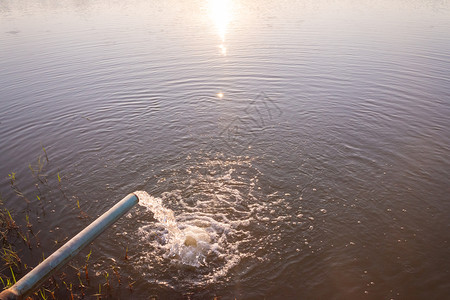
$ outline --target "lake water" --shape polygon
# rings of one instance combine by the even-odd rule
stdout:
[[[114,265],[121,270],[121,276],[135,281],[132,295],[124,292],[116,298],[148,299],[151,294],[163,299],[185,298],[206,299],[328,299],[445,299],[450,293],[450,2],[437,0],[409,1],[294,1],[219,0],[165,1],[25,1],[0,1],[0,190],[6,206],[24,219],[27,212],[39,225],[42,248],[23,260],[34,265],[57,249],[54,240],[71,237],[127,194],[140,189],[147,192],[173,212],[179,228],[196,237],[199,249],[193,262],[167,252],[167,230],[143,207],[136,207],[90,246],[95,260],[91,265],[98,274]],[[37,204],[35,182],[28,168],[42,152],[42,144],[50,158],[44,172],[50,182],[60,174],[63,193],[47,191],[45,209],[32,209],[11,189],[7,174],[15,171],[17,184],[32,204]],[[80,218],[76,201],[89,218]],[[129,260],[122,260],[127,247]]]

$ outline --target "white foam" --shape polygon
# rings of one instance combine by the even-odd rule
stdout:
[[[138,232],[141,237],[141,242],[146,242],[155,248],[162,250],[162,256],[174,263],[198,268],[203,267],[208,267],[208,261],[220,260],[224,260],[223,265],[215,268],[213,273],[203,279],[208,280],[212,280],[217,277],[226,275],[229,269],[235,265],[239,260],[239,255],[236,255],[238,243],[234,244],[228,243],[228,237],[233,231],[235,227],[248,225],[248,221],[229,221],[225,215],[217,214],[215,217],[223,220],[219,221],[211,216],[202,212],[192,213],[189,212],[180,214],[176,219],[173,211],[163,206],[162,199],[154,197],[143,191],[138,191],[134,193],[138,196],[140,205],[146,208],[154,214],[154,218],[159,221],[157,224],[147,225],[141,227]]]
[[[160,197],[153,197],[144,192],[136,192],[142,206],[154,213],[154,221],[151,213],[140,215],[140,226],[136,234],[140,240],[136,266],[144,277],[159,284],[171,285],[178,288],[196,286],[228,280],[233,277],[233,269],[242,262],[246,266],[254,260],[260,258],[256,253],[261,245],[265,247],[279,244],[280,237],[263,232],[270,222],[275,224],[277,229],[298,213],[289,213],[293,208],[286,208],[287,202],[279,196],[286,194],[280,191],[272,192],[268,196],[257,190],[261,188],[258,178],[262,173],[251,165],[251,160],[217,158],[197,161],[185,170],[174,170],[175,183],[169,186],[163,185]]]

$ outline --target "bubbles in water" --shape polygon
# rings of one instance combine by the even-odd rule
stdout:
[[[134,193],[138,196],[140,205],[149,211],[142,216],[136,235],[139,240],[135,267],[143,278],[151,282],[181,290],[212,284],[224,284],[238,277],[251,279],[257,273],[253,271],[264,263],[266,267],[273,268],[269,261],[278,260],[283,250],[290,248],[302,250],[295,241],[291,246],[281,242],[285,234],[298,236],[298,233],[312,230],[312,222],[298,205],[294,206],[285,199],[292,194],[272,189],[262,173],[253,165],[251,159],[241,157],[228,159],[222,156],[205,158],[203,153],[198,157],[188,157],[181,167],[162,171],[156,179],[160,185],[157,189],[163,191],[155,197],[141,191]],[[160,183],[161,178],[171,179]]]
[[[227,244],[227,233],[229,233],[231,225],[217,221],[210,217],[199,214],[186,213],[180,215],[177,223],[173,210],[163,207],[162,199],[151,196],[144,191],[138,191],[134,193],[139,197],[139,204],[152,212],[154,217],[159,223],[151,225],[143,226],[139,230],[143,240],[156,247],[163,250],[163,257],[177,263],[184,265],[198,268],[208,266],[218,260],[224,260],[232,251],[236,250],[234,246]],[[151,239],[155,232],[158,232],[159,239]],[[233,266],[232,264],[224,264],[227,269]],[[238,261],[235,257],[232,261],[236,262]],[[222,267],[222,273],[227,274]],[[162,225],[163,228],[157,228]]]
[[[154,213],[153,217],[166,227],[168,231],[168,237],[170,241],[177,241],[183,238],[183,234],[178,227],[173,211],[162,206],[162,202],[161,199],[155,198],[150,196],[147,192],[143,191],[136,191],[135,194],[139,199],[139,204],[145,207]]]

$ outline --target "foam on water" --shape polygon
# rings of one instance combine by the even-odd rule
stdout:
[[[154,247],[163,251],[162,255],[164,259],[168,259],[173,263],[198,268],[204,267],[207,268],[211,267],[211,274],[204,279],[213,280],[219,276],[223,276],[227,273],[228,269],[235,265],[239,260],[239,256],[237,250],[238,243],[231,244],[228,240],[236,231],[235,227],[240,223],[227,220],[225,216],[219,216],[223,221],[218,221],[208,215],[200,213],[182,213],[176,218],[173,211],[163,206],[162,199],[150,196],[146,191],[136,191],[135,193],[139,199],[139,204],[152,212],[154,217],[159,222],[156,224],[146,225],[141,227],[138,233],[141,237],[142,241],[150,244]]]
[[[161,199],[152,197],[145,191],[136,191],[135,193],[139,199],[139,204],[145,207],[154,213],[153,217],[157,220],[167,228],[169,241],[176,242],[181,241],[184,237],[184,235],[178,227],[173,211],[167,208],[163,207]]]
[[[267,186],[264,174],[253,165],[251,159],[240,157],[227,158],[222,156],[207,157],[203,154],[193,157],[187,157],[182,167],[162,171],[158,175],[159,190],[164,190],[156,197],[142,191],[134,193],[139,197],[140,205],[148,210],[143,214],[137,210],[140,221],[135,235],[139,240],[134,259],[136,269],[146,281],[178,290],[188,291],[195,287],[204,288],[210,284],[226,285],[238,278],[253,278],[255,269],[262,263],[281,259],[277,257],[288,245],[280,243],[280,233],[293,234],[297,230],[306,231],[311,222],[306,218],[310,215],[297,207],[292,207],[285,200],[286,195]],[[297,216],[300,212],[305,213],[305,218],[299,220]],[[291,225],[291,218],[296,223]]]

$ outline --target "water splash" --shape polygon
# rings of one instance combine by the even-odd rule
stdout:
[[[179,226],[176,220],[174,213],[171,209],[165,208],[162,203],[162,199],[150,196],[146,191],[136,191],[135,193],[139,199],[139,204],[144,207],[153,212],[155,219],[167,230],[167,234],[165,237],[165,247],[167,251],[165,255],[166,258],[170,258],[183,264],[195,267],[199,267],[205,264],[205,260],[208,253],[212,249],[211,240],[211,233],[200,226],[187,225]]]
[[[162,183],[161,189],[166,190],[156,197],[149,195],[145,192],[134,192],[140,200],[140,204],[155,215],[153,220],[150,213],[140,214],[140,224],[135,236],[140,239],[134,265],[144,279],[179,290],[189,290],[193,287],[205,287],[211,284],[225,284],[235,278],[252,271],[254,267],[269,259],[271,253],[281,253],[277,248],[280,238],[279,230],[292,214],[288,213],[282,195],[266,194],[260,181],[263,174],[253,166],[250,158],[243,157],[230,159],[220,156],[205,158],[202,152],[200,156],[188,156],[182,168],[170,169],[158,175],[162,178],[173,178],[174,186],[167,186]],[[274,227],[278,230],[268,233],[265,229]],[[273,209],[286,214],[275,213]]]
[[[163,207],[161,199],[150,196],[147,192],[143,191],[137,191],[133,193],[139,198],[139,204],[145,207],[150,210],[154,214],[154,218],[157,220],[167,228],[169,236],[169,240],[174,241],[183,239],[184,235],[178,227],[173,211],[167,208]]]

